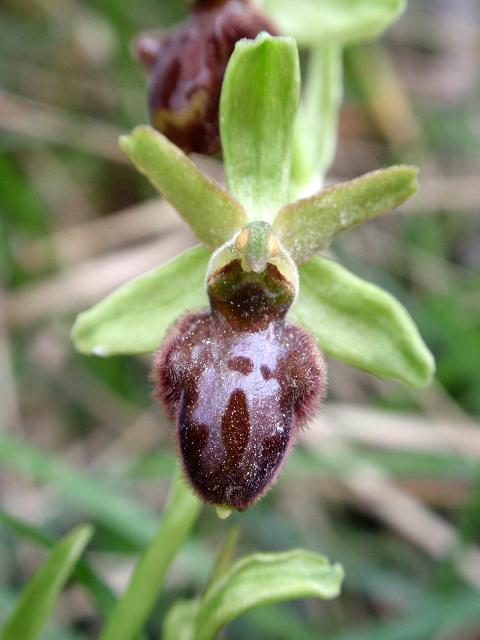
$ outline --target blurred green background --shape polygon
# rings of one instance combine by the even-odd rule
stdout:
[[[480,158],[480,10],[476,0],[413,0],[404,16],[378,44],[352,49],[345,54],[346,98],[342,112],[338,153],[328,181],[350,177],[396,162],[413,162],[422,168],[420,193],[399,212],[347,234],[333,244],[333,253],[358,274],[387,288],[408,307],[437,360],[438,378],[427,391],[414,392],[331,361],[329,399],[321,414],[304,433],[275,489],[254,508],[225,522],[206,508],[191,540],[176,561],[151,623],[151,638],[158,638],[158,622],[175,597],[192,595],[202,588],[219,545],[232,525],[241,527],[240,553],[303,546],[344,564],[347,575],[342,598],[330,604],[313,601],[261,608],[231,625],[224,635],[230,639],[289,640],[480,640],[480,478]],[[2,0],[0,7],[0,620],[8,613],[18,593],[43,558],[46,538],[58,538],[78,522],[91,521],[97,529],[88,557],[116,592],[124,588],[136,557],[155,531],[174,465],[171,426],[150,400],[149,358],[85,358],[74,353],[68,335],[75,314],[123,282],[168,259],[195,242],[186,228],[157,197],[145,180],[130,167],[117,148],[117,135],[147,119],[145,101],[146,76],[129,51],[136,32],[168,25],[182,16],[181,0]],[[44,637],[64,640],[95,638],[103,618],[75,580],[62,597],[54,623]],[[207,171],[222,176],[218,162],[196,158]]]

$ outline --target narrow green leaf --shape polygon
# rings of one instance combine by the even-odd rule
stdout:
[[[177,471],[172,487],[168,503],[162,516],[160,528],[151,543],[146,549],[138,562],[125,593],[119,601],[98,640],[132,640],[140,632],[152,610],[164,582],[167,571],[194,524],[200,511],[201,504]]]
[[[300,268],[300,296],[291,313],[291,318],[312,332],[325,354],[383,378],[398,380],[412,387],[424,387],[431,381],[434,371],[434,359],[424,343],[413,321],[403,306],[392,296],[380,288],[357,277],[335,262],[319,257],[315,257]]]
[[[351,44],[376,37],[402,14],[406,6],[406,0],[295,0],[263,0],[262,3],[267,12],[271,15],[282,32],[295,37],[301,46],[315,46],[320,42],[324,43],[331,42],[343,44]]]
[[[274,222],[274,229],[279,235],[284,245],[298,264],[304,262],[317,252],[327,247],[337,234],[345,230],[399,206],[416,192],[418,169],[414,167],[399,165],[387,169],[375,171],[348,182],[339,183],[324,189],[312,196],[287,205],[280,211]]]
[[[227,568],[230,564],[237,547],[240,533],[239,527],[232,527],[218,553],[210,576],[208,580],[207,587],[211,585]]]
[[[63,625],[49,624],[47,628],[41,633],[41,640],[85,640],[85,636],[67,628]],[[3,623],[14,608],[19,596],[15,593],[1,586],[0,587],[0,638],[1,636],[1,629]]]
[[[109,614],[115,602],[115,597],[111,589],[95,571],[86,560],[80,558],[72,575],[79,583],[83,584],[90,593],[96,604],[99,612],[106,616]],[[10,529],[19,536],[27,539],[51,550],[56,544],[55,539],[41,528],[25,521],[19,519],[0,509],[0,522]]]
[[[300,79],[298,53],[294,39],[281,37],[275,38],[262,32],[254,41],[242,40],[238,42],[228,65],[222,89],[220,113],[220,125],[225,168],[229,190],[243,204],[250,220],[263,220],[270,222],[279,207],[287,202],[291,167],[292,141],[295,117],[299,101]]]
[[[169,326],[185,312],[190,309],[208,306],[204,282],[210,254],[206,249],[199,246],[185,252],[163,265],[124,285],[92,308],[79,315],[72,329],[72,338],[77,349],[82,353],[106,356],[117,354],[130,354],[150,352],[158,348]]]
[[[83,526],[73,531],[56,545],[48,558],[22,592],[20,599],[4,626],[1,635],[1,640],[32,640],[37,639],[52,612],[59,595],[91,537],[94,530],[88,526]]]
[[[326,599],[335,598],[339,593],[343,577],[343,569],[338,565],[331,565],[325,557],[299,549],[282,553],[272,554],[255,554],[237,561],[210,586],[201,600],[196,621],[196,629],[195,640],[213,640],[220,629],[237,617],[256,606],[286,600],[311,597]]]
[[[172,205],[190,226],[199,240],[212,250],[230,240],[233,234],[243,226],[246,220],[245,213],[240,204],[216,183],[205,176],[187,156],[164,136],[149,126],[139,126],[129,135],[120,137],[120,145],[123,151],[132,162],[150,181]]]
[[[79,509],[126,540],[135,548],[144,546],[156,530],[158,521],[155,513],[107,484],[106,480],[85,471],[80,471],[60,460],[57,454],[45,451],[0,429],[0,466],[5,469],[10,469],[35,482],[49,485],[62,497],[66,506],[70,509]]]
[[[335,43],[322,43],[310,52],[307,70],[304,94],[298,114],[295,131],[295,140],[292,171],[292,179],[298,192],[311,194],[323,185],[324,177],[334,158],[338,135],[338,118],[343,92],[343,67],[341,47]]]
[[[329,634],[324,640],[414,640],[436,638],[466,638],[466,629],[478,629],[480,622],[480,599],[478,591],[460,588],[456,588],[446,596],[441,594],[435,593],[427,598],[422,598],[415,608],[410,608],[406,614],[396,617],[392,620],[359,625],[355,624],[346,631]]]
[[[196,617],[198,610],[199,602],[196,598],[191,600],[178,600],[172,606],[165,617],[162,627],[162,631],[161,640],[194,640],[195,624]]]

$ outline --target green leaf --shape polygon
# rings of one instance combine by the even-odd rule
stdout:
[[[227,242],[245,223],[246,215],[240,204],[236,201],[216,183],[205,176],[187,156],[164,136],[149,126],[139,126],[129,135],[120,137],[120,147],[141,173],[148,177],[150,181],[172,205],[190,226],[199,240],[212,250]]]
[[[158,521],[155,513],[138,502],[131,499],[123,493],[108,485],[106,480],[87,472],[78,470],[62,461],[56,453],[47,452],[23,440],[17,438],[5,431],[0,430],[0,468],[11,469],[34,482],[49,486],[64,499],[64,505],[71,509],[80,509],[91,517],[129,542],[135,548],[142,547],[156,531]]]
[[[422,598],[414,608],[410,608],[407,613],[387,621],[378,621],[372,624],[355,624],[344,631],[327,635],[329,640],[413,640],[437,638],[459,638],[466,637],[462,630],[469,629],[478,629],[480,622],[480,598],[477,590],[469,590],[462,588],[455,588],[447,595],[435,593],[427,598]]]
[[[99,612],[106,616],[110,613],[116,598],[111,589],[95,571],[86,560],[80,558],[73,573],[73,577],[87,589],[91,594],[96,603]],[[41,528],[25,521],[19,519],[0,509],[0,522],[16,534],[51,550],[56,544],[55,539]]]
[[[61,591],[73,570],[79,558],[89,541],[93,533],[93,529],[87,525],[73,531],[56,545],[48,558],[22,592],[20,599],[4,626],[1,635],[1,640],[33,640],[38,637],[51,614]]]
[[[194,638],[196,616],[198,611],[199,602],[196,598],[191,600],[178,600],[172,606],[165,617],[162,627],[162,631],[161,640],[193,640]]]
[[[211,585],[228,567],[233,557],[237,547],[240,533],[240,529],[237,527],[233,527],[229,532],[223,544],[218,553],[210,576],[208,580],[207,587]]]
[[[409,314],[395,298],[380,288],[357,277],[335,262],[319,257],[315,257],[300,268],[300,298],[291,311],[291,318],[307,328],[315,337],[325,354],[383,378],[395,379],[413,387],[424,387],[431,381],[434,371],[434,361]]]
[[[326,599],[335,598],[339,593],[343,577],[343,569],[338,565],[332,565],[323,556],[299,549],[277,554],[255,554],[237,561],[209,587],[201,600],[197,616],[195,640],[213,640],[220,629],[237,617],[256,606],[286,600],[311,597]]]
[[[348,182],[339,183],[324,189],[312,196],[287,205],[280,211],[274,222],[274,229],[279,235],[284,245],[298,264],[304,262],[317,252],[327,247],[336,235],[347,229],[399,206],[416,192],[418,169],[414,167],[399,165],[387,169],[375,171]]]
[[[82,353],[106,356],[117,354],[130,354],[150,352],[158,348],[169,326],[186,311],[195,308],[208,306],[204,281],[210,255],[206,249],[199,246],[187,251],[161,266],[125,284],[92,308],[79,315],[72,329],[72,338],[77,349]]]
[[[308,64],[304,94],[298,114],[295,131],[295,141],[292,172],[292,177],[298,192],[302,193],[306,190],[310,193],[320,188],[311,189],[310,184],[322,185],[324,177],[333,160],[336,149],[338,133],[338,118],[343,92],[343,71],[341,47],[334,43],[321,43],[311,52]]]
[[[220,125],[225,168],[229,191],[243,204],[250,220],[264,220],[269,222],[280,207],[288,201],[293,132],[300,91],[300,77],[298,53],[295,41],[290,38],[274,38],[262,32],[254,41],[242,40],[238,42],[228,65],[222,89],[220,113]]]
[[[406,6],[406,0],[295,0],[263,0],[262,4],[275,21],[281,31],[296,38],[299,44],[303,46],[315,46],[319,43],[335,42],[345,45],[375,38],[402,14]]]
[[[194,494],[177,471],[159,530],[150,544],[146,549],[138,562],[125,593],[116,606],[98,640],[132,640],[141,630],[153,608],[165,579],[167,571],[194,524],[200,511],[201,504]]]

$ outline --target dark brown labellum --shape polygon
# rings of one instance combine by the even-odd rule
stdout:
[[[269,263],[262,281],[259,274],[242,271],[239,261],[234,261],[210,279],[209,291],[212,312],[189,313],[176,324],[155,358],[153,373],[156,385],[155,393],[177,423],[177,442],[186,475],[195,490],[206,502],[240,510],[246,509],[266,491],[275,479],[300,427],[311,417],[326,392],[326,374],[323,358],[312,338],[302,329],[286,322],[285,315],[293,299],[293,292],[275,267]]]
[[[221,87],[226,67],[236,42],[242,38],[254,38],[263,30],[275,36],[276,30],[268,18],[244,0],[197,0],[193,4],[189,18],[174,31],[163,36],[145,35],[137,40],[135,48],[136,54],[150,72],[149,105],[150,117],[153,125],[175,143],[187,152],[214,154],[220,152],[220,141],[218,119]]]

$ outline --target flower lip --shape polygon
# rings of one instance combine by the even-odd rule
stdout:
[[[223,318],[215,312],[193,312],[180,319],[156,355],[153,368],[156,398],[164,404],[170,416],[176,419],[176,440],[186,478],[196,492],[204,501],[223,508],[243,511],[259,499],[272,485],[279,473],[300,429],[316,410],[324,396],[326,388],[326,372],[322,356],[312,339],[305,331],[278,318],[259,330],[241,331],[226,326]],[[257,307],[255,312],[262,314],[262,309]]]

